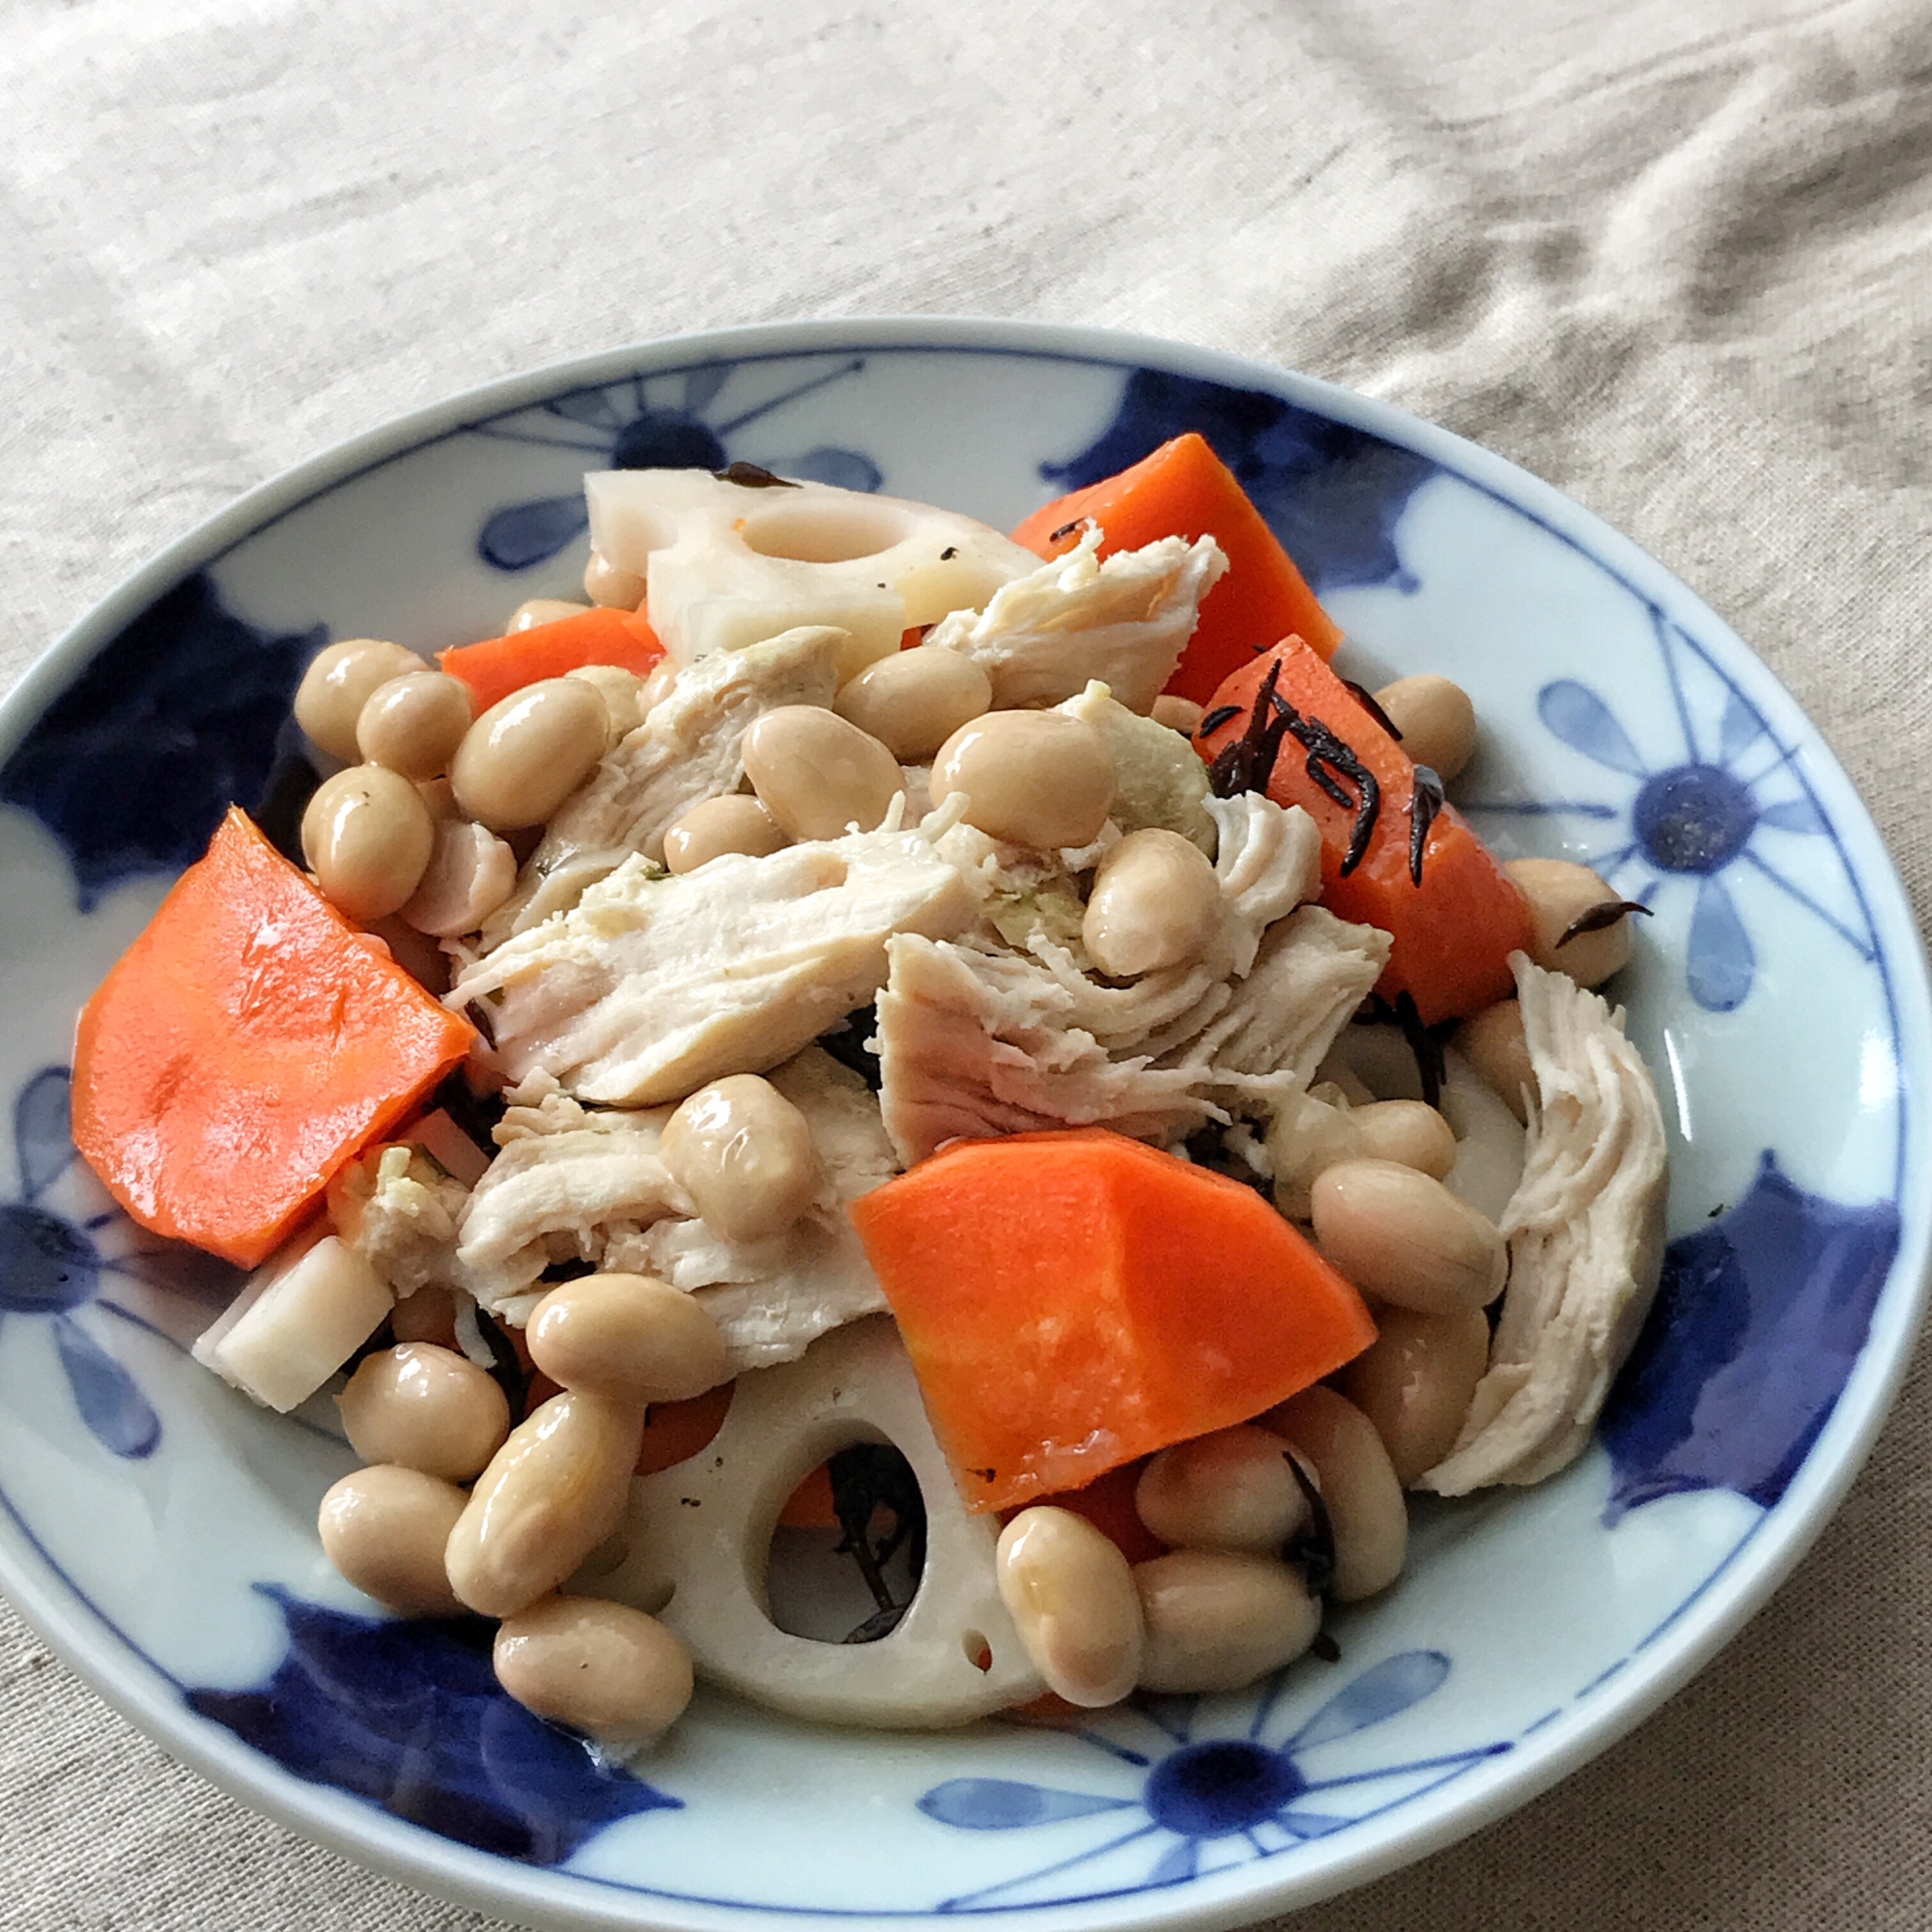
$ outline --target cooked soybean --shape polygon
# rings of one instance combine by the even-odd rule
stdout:
[[[1511,998],[1482,1009],[1458,1028],[1451,1044],[1468,1063],[1481,1080],[1508,1105],[1520,1122],[1527,1122],[1527,1096],[1538,1092],[1534,1065],[1527,1046],[1520,1002]]]
[[[456,1485],[412,1468],[379,1464],[343,1477],[326,1492],[319,1510],[319,1533],[326,1556],[347,1580],[401,1616],[460,1615],[463,1606],[452,1590],[444,1566],[444,1548],[468,1499]]]
[[[1309,1523],[1309,1507],[1278,1435],[1251,1425],[1238,1425],[1164,1449],[1151,1458],[1137,1482],[1134,1504],[1142,1522],[1152,1535],[1174,1548],[1275,1552]]]
[[[508,1694],[528,1709],[617,1751],[636,1750],[659,1738],[686,1709],[694,1690],[691,1658],[674,1634],[654,1618],[623,1605],[575,1596],[545,1598],[502,1621],[494,1642],[493,1661],[497,1680]]]
[[[1465,691],[1449,679],[1434,673],[1423,673],[1395,681],[1374,693],[1375,700],[1401,734],[1403,750],[1415,763],[1431,767],[1444,781],[1452,781],[1469,762],[1477,744],[1477,722],[1473,705]]]
[[[728,1241],[754,1241],[785,1232],[810,1207],[821,1184],[822,1172],[810,1124],[802,1111],[760,1075],[737,1074],[713,1083],[685,1098],[666,1123],[659,1155],[712,1230]]]
[[[322,781],[304,810],[300,832],[303,854],[324,895],[352,920],[368,923],[397,912],[415,893],[435,848],[435,830],[429,810],[413,785],[399,774],[373,764],[355,765]]]
[[[1115,1703],[1132,1690],[1142,1670],[1144,1637],[1141,1606],[1132,1572],[1119,1547],[1084,1517],[1044,1504],[1020,1511],[1003,1529],[996,1548],[997,1585],[1027,1655],[1052,1690],[1072,1703],[1090,1709]]]
[[[350,639],[327,646],[308,665],[293,701],[296,721],[309,738],[331,756],[349,761],[357,760],[356,725],[365,703],[384,682],[424,669],[423,661],[398,643],[373,639]]]
[[[643,604],[646,593],[646,581],[642,576],[612,564],[600,554],[592,551],[582,581],[584,594],[592,605],[636,611]]]
[[[840,688],[834,705],[838,714],[883,743],[900,763],[927,764],[955,730],[991,708],[992,687],[987,673],[971,660],[952,650],[918,648],[900,651],[870,664]]]
[[[1132,1569],[1147,1635],[1138,1685],[1149,1691],[1178,1694],[1239,1690],[1305,1653],[1320,1629],[1321,1607],[1295,1572],[1277,1558],[1240,1551],[1177,1549]]]
[[[1360,1157],[1388,1160],[1409,1167],[1439,1180],[1445,1179],[1457,1160],[1458,1145],[1453,1131],[1441,1112],[1418,1100],[1375,1101],[1352,1110],[1350,1116]]]
[[[1116,795],[1118,776],[1112,753],[1103,734],[1084,721],[1053,711],[992,711],[959,728],[942,747],[931,769],[930,791],[935,805],[956,791],[967,794],[966,821],[992,837],[1041,851],[1088,845],[1099,835]]]
[[[420,782],[444,775],[473,718],[472,691],[462,680],[440,671],[417,669],[386,681],[370,696],[358,717],[355,734],[361,758]]]
[[[1129,978],[1198,961],[1211,949],[1222,928],[1224,901],[1215,867],[1191,840],[1168,829],[1148,828],[1131,832],[1107,850],[1098,865],[1082,923],[1082,940],[1096,968],[1110,977]]]
[[[690,809],[664,833],[664,862],[672,874],[683,875],[726,853],[762,857],[784,847],[789,841],[759,798],[736,792],[705,800]]]
[[[1508,1249],[1495,1224],[1451,1193],[1442,1182],[1415,1169],[1383,1159],[1351,1159],[1324,1169],[1310,1189],[1311,1215],[1317,1239],[1324,1255],[1365,1293],[1429,1314],[1485,1307],[1501,1292],[1507,1276]]]
[[[418,1343],[399,1345],[365,1356],[336,1399],[350,1446],[368,1463],[398,1464],[456,1485],[469,1482],[481,1472],[507,1436],[510,1424],[509,1402],[494,1377],[452,1349]]]
[[[1530,952],[1537,966],[1566,974],[1581,986],[1596,987],[1628,962],[1633,945],[1632,915],[1626,914],[1605,927],[1579,934],[1563,944],[1565,935],[1578,917],[1601,906],[1619,904],[1621,896],[1592,868],[1565,859],[1530,858],[1507,862],[1504,868],[1525,897],[1536,936]]]
[[[1381,1438],[1398,1480],[1406,1488],[1451,1451],[1488,1364],[1491,1336],[1487,1318],[1479,1308],[1434,1316],[1386,1304],[1378,1312],[1378,1340],[1346,1368],[1341,1390],[1369,1419]]]
[[[563,599],[536,598],[524,601],[515,609],[505,626],[505,634],[509,635],[581,614],[590,608],[587,604]]]
[[[557,1285],[537,1305],[526,1329],[532,1364],[563,1388],[580,1390],[626,1405],[688,1400],[731,1378],[732,1361],[722,1335],[705,1308],[691,1295],[650,1276],[601,1272]]]
[[[497,833],[539,825],[549,818],[596,765],[607,746],[609,713],[601,694],[584,682],[567,676],[531,683],[490,707],[469,727],[449,771],[457,802],[470,817]]]
[[[1313,1465],[1335,1545],[1332,1593],[1339,1602],[1356,1601],[1378,1593],[1397,1578],[1406,1556],[1407,1509],[1393,1463],[1373,1422],[1350,1401],[1325,1385],[1316,1384],[1270,1412],[1269,1418]]]
[[[854,824],[861,832],[876,829],[905,783],[898,762],[883,743],[835,712],[814,705],[792,705],[765,712],[744,732],[741,750],[745,770],[758,797],[780,828],[795,839],[836,838]]]
[[[449,1534],[444,1559],[451,1587],[465,1605],[486,1616],[509,1617],[558,1586],[618,1527],[642,1437],[643,1407],[569,1390],[542,1405],[512,1432],[482,1474]]]
[[[1204,706],[1194,700],[1175,695],[1162,695],[1154,699],[1149,715],[1153,721],[1191,739],[1198,733],[1205,714]]]

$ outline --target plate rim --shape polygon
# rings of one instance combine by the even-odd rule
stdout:
[[[911,315],[781,321],[654,338],[554,360],[452,393],[338,442],[273,474],[150,555],[41,654],[0,704],[0,764],[98,651],[162,593],[249,537],[355,476],[493,416],[659,367],[851,351],[964,353],[1161,370],[1268,392],[1421,453],[1577,549],[1687,631],[1717,641],[1755,670],[1749,696],[1778,730],[1804,739],[1813,773],[1834,789],[1833,826],[1869,906],[1897,1035],[1901,1088],[1900,1166],[1912,1173],[1932,1081],[1932,999],[1923,942],[1897,868],[1861,796],[1821,729],[1739,633],[1670,570],[1582,504],[1513,462],[1394,405],[1260,359],[1143,333],[993,317]],[[1310,1903],[1396,1870],[1518,1809],[1634,1728],[1717,1656],[1777,1589],[1825,1527],[1866,1461],[1902,1385],[1932,1283],[1932,1216],[1907,1186],[1899,1194],[1900,1240],[1863,1349],[1788,1491],[1648,1641],[1617,1667],[1625,1685],[1596,1709],[1584,1708],[1454,1785],[1404,1807],[1403,1821],[1285,1876],[1264,1858],[1164,1890],[1058,1905],[1010,1907],[997,1916],[1028,1927],[1214,1927]],[[249,1806],[373,1869],[478,1907],[574,1926],[725,1928],[758,1918],[899,1925],[925,1914],[710,1903],[638,1889],[566,1869],[544,1871],[455,1843],[289,1772],[180,1704],[162,1674],[95,1606],[0,1497],[0,1587],[30,1626],[105,1700],[162,1748]],[[615,1910],[591,1902],[606,1889]]]

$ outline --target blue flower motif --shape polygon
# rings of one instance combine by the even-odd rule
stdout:
[[[0,800],[30,810],[62,844],[74,870],[81,911],[127,879],[158,872],[173,875],[199,858],[230,803],[241,803],[285,842],[315,781],[288,714],[302,669],[328,639],[325,628],[279,634],[252,625],[227,608],[212,575],[200,570],[164,593],[107,642],[36,722],[0,771]]]
[[[1756,948],[1722,875],[1740,866],[1753,871],[1833,929],[1866,962],[1877,957],[1874,939],[1856,931],[1779,868],[1758,836],[1764,831],[1829,837],[1832,829],[1794,766],[1796,748],[1781,744],[1760,711],[1732,684],[1714,733],[1692,718],[1676,654],[1689,640],[1653,607],[1650,616],[1674,700],[1674,717],[1683,749],[1682,757],[1655,764],[1641,753],[1607,702],[1586,684],[1567,677],[1542,687],[1538,717],[1551,733],[1597,766],[1634,782],[1627,803],[1494,801],[1466,804],[1466,812],[1583,817],[1614,824],[1629,837],[1584,861],[1614,885],[1621,874],[1636,876],[1629,896],[1647,906],[1674,880],[1695,890],[1685,960],[1689,991],[1707,1011],[1729,1012],[1743,1005],[1754,986]]]
[[[704,413],[732,380],[735,365],[711,362],[668,378],[634,377],[619,384],[578,390],[491,423],[471,425],[471,433],[500,440],[583,452],[589,467],[623,469],[669,468],[723,469],[730,460],[728,440],[745,427],[811,392],[862,371],[865,359],[855,355],[715,424]],[[482,560],[506,573],[529,569],[562,551],[586,528],[587,516],[582,493],[510,504],[487,518],[476,545]],[[773,459],[771,466],[787,475],[866,492],[877,491],[883,474],[870,458],[847,448],[818,444],[796,455]]]
[[[14,1120],[19,1198],[0,1203],[0,1331],[12,1320],[42,1319],[50,1322],[58,1357],[83,1423],[114,1456],[138,1461],[153,1454],[161,1437],[160,1417],[126,1369],[81,1323],[82,1310],[94,1311],[150,1332],[179,1349],[181,1343],[142,1316],[100,1293],[103,1276],[115,1275],[199,1292],[234,1282],[234,1270],[188,1250],[138,1250],[120,1256],[103,1253],[95,1236],[124,1217],[116,1208],[76,1222],[50,1209],[44,1202],[76,1159],[70,1132],[71,1074],[56,1065],[36,1073],[16,1095]]]
[[[1274,1855],[1347,1828],[1435,1789],[1511,1746],[1501,1742],[1362,1770],[1322,1772],[1324,1747],[1396,1717],[1434,1693],[1450,1674],[1451,1661],[1438,1651],[1414,1649],[1392,1656],[1362,1672],[1295,1729],[1284,1734],[1278,1713],[1290,1673],[1278,1673],[1258,1688],[1244,1734],[1220,1728],[1240,1721],[1241,1706],[1233,1699],[1142,1698],[1106,1716],[1107,1732],[1086,1725],[1066,1733],[1103,1755],[1115,1775],[1112,1789],[1068,1790],[1004,1778],[957,1778],[930,1788],[917,1803],[923,1814],[954,1829],[1005,1833],[1107,1814],[1100,1841],[974,1891],[941,1901],[940,1911],[971,1911],[998,1905],[1067,1903],[1185,1882],[1200,1873]],[[1090,1870],[1084,1883],[1076,1874],[1143,1842],[1151,1856],[1136,1883]],[[1113,1734],[1140,1730],[1145,1750]]]
[[[360,1616],[304,1602],[275,1585],[255,1586],[278,1607],[289,1638],[285,1652],[264,1684],[244,1690],[184,1688],[188,1705],[307,1781],[331,1785],[373,1803],[391,1815],[490,1853],[543,1866],[560,1865],[605,1826],[654,1811],[682,1809],[683,1802],[605,1758],[585,1742],[518,1706],[498,1686],[491,1661],[492,1626],[479,1619],[399,1619]]]

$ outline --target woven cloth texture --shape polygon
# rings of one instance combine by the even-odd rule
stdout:
[[[1923,914],[1932,908],[1932,707],[1923,616],[1932,584],[1932,16],[1909,0],[1507,0],[1473,9],[1418,0],[662,0],[655,6],[246,0],[0,0],[0,688],[156,547],[276,469],[443,393],[560,356],[705,326],[826,314],[971,312],[1126,327],[1272,359],[1393,401],[1478,440],[1569,491],[1677,570],[1750,640],[1819,723],[1863,792]],[[1718,1662],[1628,1740],[1513,1817],[1422,1864],[1295,1918],[1302,1932],[1550,1928],[1868,1932],[1932,1923],[1931,1392],[1918,1372],[1848,1501],[1801,1570]],[[185,1772],[100,1703],[0,1603],[0,1929],[481,1932],[490,1925],[307,1845]]]

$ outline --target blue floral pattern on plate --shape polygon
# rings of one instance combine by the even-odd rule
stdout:
[[[587,468],[637,469],[656,468],[723,469],[731,461],[730,440],[737,432],[807,395],[864,371],[864,357],[851,357],[715,422],[708,413],[731,381],[732,366],[723,362],[701,365],[656,384],[639,376],[624,384],[573,391],[529,411],[474,427],[475,435],[534,446],[582,451]],[[494,568],[510,574],[528,569],[556,554],[583,533],[588,521],[582,491],[516,503],[492,513],[478,534],[477,554]],[[820,444],[781,459],[774,466],[785,474],[865,492],[877,491],[882,473],[869,457],[849,448]]]
[[[656,1897],[745,1911],[1005,1912],[1058,1898],[1155,1896],[1248,1863],[1280,1873],[1379,1831],[1435,1793],[1490,1790],[1569,1709],[1596,1711],[1601,1688],[1679,1624],[1767,1520],[1721,1544],[1677,1598],[1545,1705],[1485,1731],[1465,1715],[1486,1662],[1487,1624],[1439,1642],[1402,1603],[1377,1607],[1406,1634],[1298,1724],[1281,1714],[1321,1686],[1316,1663],[1235,1699],[1147,1699],[1055,1739],[1091,1758],[1091,1775],[1014,1775],[1011,1724],[929,1743],[958,1773],[905,1785],[898,1814],[928,1830],[893,1890],[801,1906],[765,1894],[702,1834],[728,1828],[729,1785],[668,1776],[677,1795],[609,1770],[497,1692],[474,1627],[394,1624],[314,1602],[284,1574],[242,1593],[273,1610],[274,1662],[242,1689],[167,1663],[58,1556],[21,1511],[16,1468],[0,1469],[0,1544],[14,1523],[38,1561],[198,1719],[293,1775],[524,1866],[564,1863],[575,1880]],[[1822,756],[1774,728],[1729,669],[1720,702],[1688,693],[1673,659],[1706,647],[1588,547],[1418,433],[1411,446],[1313,398],[1086,354],[1027,353],[1092,385],[1099,404],[1081,428],[1029,453],[1030,473],[1060,489],[1096,479],[1190,427],[1209,437],[1323,593],[1391,591],[1428,607],[1428,576],[1406,554],[1405,519],[1436,485],[1485,494],[1643,600],[1675,692],[1676,739],[1625,709],[1613,677],[1574,662],[1542,688],[1535,716],[1551,740],[1606,775],[1602,797],[1497,799],[1492,810],[1608,829],[1598,863],[1660,908],[1682,980],[1702,1012],[1744,1009],[1799,926],[1740,910],[1734,881],[1764,876],[1880,990],[1900,1057],[1893,974],[1848,851],[1807,775]],[[1730,1492],[1775,1513],[1841,1399],[1905,1242],[1898,1194],[1857,1207],[1798,1186],[1787,1139],[1770,1133],[1756,1181],[1728,1212],[1674,1240],[1656,1314],[1605,1415],[1610,1498],[1592,1536],[1625,1536],[1685,1502]],[[324,598],[263,629],[235,614],[216,557],[105,645],[0,768],[0,799],[24,807],[59,840],[87,909],[129,877],[176,869],[196,855],[224,804],[298,792],[307,772],[282,721],[300,664],[345,616]],[[0,1379],[21,1336],[50,1333],[71,1436],[108,1469],[164,1468],[203,1408],[230,1399],[185,1366],[153,1290],[206,1306],[213,1275],[138,1246],[114,1253],[113,1213],[77,1208],[64,1069],[14,1065],[17,1195],[0,1206]],[[514,469],[481,470],[470,569],[490,578],[533,568],[582,539],[582,497],[541,494],[562,451],[594,466],[675,462],[719,469],[753,420],[778,441],[785,404],[858,396],[897,353],[974,362],[975,349],[877,341],[860,329],[800,353],[655,358],[631,375],[611,364],[501,412],[445,421],[449,446],[546,453],[521,497]],[[866,431],[860,407],[851,433],[763,461],[852,487],[923,493],[922,475]],[[1842,866],[1860,915],[1837,913],[1776,844],[1785,838]],[[926,1873],[936,1839],[977,1848],[952,1884]],[[137,1378],[127,1358],[145,1334],[167,1343]],[[102,1292],[114,1275],[146,1282],[150,1299]],[[1667,917],[1675,883],[1690,888],[1689,923]],[[647,1816],[636,1861],[611,1851]],[[1905,1163],[1904,1095],[1896,1104],[1896,1166]],[[110,1351],[103,1321],[131,1339]]]
[[[145,873],[177,873],[200,856],[230,802],[277,817],[276,795],[290,762],[307,774],[288,720],[302,668],[327,639],[321,629],[280,636],[250,625],[226,608],[212,577],[198,571],[157,600],[107,645],[36,724],[27,741],[0,769],[0,800],[26,808],[59,838],[69,853],[83,911],[113,886]]]
[[[498,1689],[490,1659],[493,1628],[479,1620],[403,1621],[352,1615],[298,1600],[284,1590],[268,1587],[288,1630],[288,1649],[267,1684],[246,1691],[187,1690],[187,1704],[304,1778],[349,1791],[393,1815],[482,1851],[534,1864],[560,1864],[599,1830],[620,1819],[681,1806],[680,1802],[525,1710]]]
[[[1731,687],[1720,718],[1700,729],[1686,699],[1678,658],[1689,646],[1682,631],[1653,608],[1650,618],[1673,697],[1681,753],[1657,763],[1641,753],[1608,702],[1579,679],[1558,679],[1542,687],[1538,714],[1550,733],[1599,767],[1634,785],[1622,806],[1599,801],[1491,801],[1464,806],[1472,813],[1570,816],[1611,824],[1615,842],[1584,858],[1613,885],[1628,876],[1632,897],[1648,907],[1673,879],[1695,886],[1684,972],[1690,995],[1708,1011],[1732,1012],[1749,997],[1757,971],[1757,950],[1722,876],[1735,866],[1748,867],[1831,928],[1866,963],[1876,959],[1876,941],[1825,907],[1782,869],[1758,835],[1765,831],[1829,838],[1829,824],[1794,771],[1795,748],[1781,744],[1761,713],[1740,690]]]
[[[1511,1748],[1506,1742],[1323,1775],[1321,1748],[1397,1717],[1432,1694],[1450,1676],[1451,1661],[1439,1652],[1416,1650],[1388,1658],[1359,1675],[1285,1735],[1278,1716],[1289,1673],[1278,1673],[1242,1696],[1253,1700],[1245,1731],[1225,1728],[1241,1715],[1240,1700],[1226,1698],[1209,1707],[1204,1698],[1145,1697],[1068,1733],[1093,1748],[1124,1789],[1074,1790],[1003,1778],[954,1778],[928,1789],[917,1803],[925,1815],[963,1831],[1006,1833],[1097,1815],[1109,1819],[1101,1842],[942,1902],[942,1912],[981,1911],[996,1903],[1061,1903],[1110,1895],[1083,1888],[1079,1874],[1125,1847],[1145,1842],[1151,1858],[1136,1889],[1182,1884],[1205,1869],[1274,1855],[1435,1790],[1475,1765]]]
[[[51,1324],[57,1355],[80,1417],[95,1439],[118,1458],[140,1461],[154,1454],[162,1436],[161,1417],[128,1369],[83,1325],[82,1313],[91,1309],[123,1322],[162,1335],[144,1316],[101,1292],[103,1276],[118,1275],[151,1284],[217,1286],[234,1281],[234,1272],[199,1253],[156,1244],[120,1255],[102,1253],[95,1236],[125,1218],[115,1208],[76,1221],[50,1209],[46,1200],[76,1160],[70,1125],[71,1075],[66,1067],[47,1067],[33,1076],[14,1096],[14,1124],[19,1195],[0,1204],[0,1347],[6,1324],[39,1319]]]

